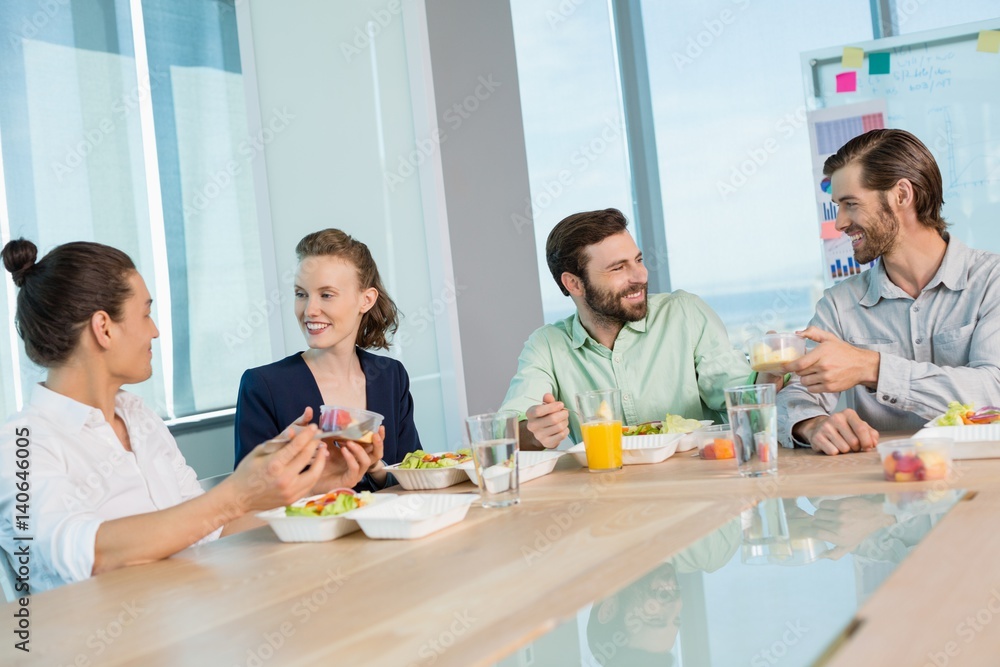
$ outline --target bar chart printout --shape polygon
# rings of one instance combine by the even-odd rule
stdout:
[[[810,111],[808,117],[817,212],[825,267],[824,272],[831,284],[860,273],[874,266],[874,261],[862,265],[855,261],[849,238],[836,229],[838,205],[832,201],[832,189],[830,179],[822,174],[825,160],[851,139],[873,129],[885,128],[885,100],[879,99],[870,101]]]

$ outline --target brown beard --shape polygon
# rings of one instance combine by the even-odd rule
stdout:
[[[886,193],[880,192],[881,205],[880,210],[873,218],[868,221],[868,226],[862,230],[864,235],[862,243],[854,252],[855,261],[862,265],[866,264],[888,253],[894,248],[899,228],[899,220],[889,205]]]
[[[626,290],[615,293],[595,287],[589,281],[585,274],[582,278],[585,302],[594,314],[596,318],[606,323],[618,325],[641,320],[647,315],[648,296],[647,283],[630,284]],[[633,306],[624,304],[622,300],[625,295],[633,293],[639,289],[643,290],[644,297],[642,302]]]

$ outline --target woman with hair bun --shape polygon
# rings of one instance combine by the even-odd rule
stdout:
[[[368,247],[340,230],[328,229],[308,234],[296,246],[298,262],[295,283],[295,314],[309,349],[273,363],[246,371],[241,381],[236,412],[236,462],[247,456],[253,443],[273,436],[283,425],[300,416],[299,423],[317,422],[320,405],[362,408],[384,415],[383,428],[367,450],[373,462],[360,488],[375,489],[386,486],[385,466],[400,462],[405,454],[421,447],[414,421],[408,374],[400,362],[386,356],[371,354],[367,349],[389,349],[388,335],[395,332],[399,322],[396,306],[386,292]]]
[[[239,529],[239,519],[253,512],[289,504],[319,488],[356,484],[371,464],[365,451],[352,443],[331,453],[316,436],[316,427],[288,430],[289,441],[268,442],[254,448],[232,475],[210,491],[204,493],[162,420],[140,398],[121,389],[122,385],[142,382],[151,376],[152,340],[160,335],[151,316],[152,298],[129,256],[119,250],[98,243],[77,242],[58,246],[37,263],[37,246],[21,238],[5,245],[2,260],[18,288],[15,323],[29,359],[48,370],[45,381],[35,387],[29,403],[0,430],[0,547],[12,556],[21,536],[33,535],[31,582],[17,582],[17,593],[37,592],[125,566],[160,560],[196,543]],[[30,494],[27,511],[19,510],[18,492]],[[18,449],[28,449],[30,459],[17,458]],[[25,524],[13,523],[17,514],[26,515]]]

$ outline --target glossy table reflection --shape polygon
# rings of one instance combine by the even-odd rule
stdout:
[[[524,665],[617,665],[636,667],[647,665],[811,665],[833,649],[859,607],[965,493],[951,488],[940,491],[763,500],[689,548],[673,556],[627,586],[582,608],[572,619],[497,664],[503,667],[520,667]]]
[[[1000,460],[961,461],[948,484],[884,482],[875,452],[832,457],[782,449],[777,478],[739,479],[732,461],[704,461],[681,454],[657,465],[629,466],[616,473],[589,474],[565,456],[554,473],[523,485],[521,506],[496,511],[473,507],[462,523],[418,541],[374,541],[356,533],[326,544],[283,544],[265,527],[191,549],[165,561],[116,571],[32,597],[32,654],[13,653],[10,644],[0,645],[0,664],[7,665],[425,665],[488,665],[523,658],[525,648],[548,633],[576,634],[577,653],[544,656],[544,644],[536,644],[534,665],[576,664],[582,659],[590,604],[612,597],[646,575],[650,590],[667,593],[674,585],[660,567],[671,561],[680,595],[682,624],[675,640],[653,633],[642,641],[659,650],[672,640],[680,663],[700,664],[686,652],[702,646],[716,662],[723,654],[716,644],[746,625],[760,634],[735,643],[742,665],[783,637],[782,625],[753,625],[788,613],[762,604],[801,593],[794,577],[814,567],[842,568],[836,595],[851,602],[837,607],[820,593],[811,598],[828,625],[810,627],[801,650],[833,645],[829,667],[928,664],[928,655],[951,650],[947,665],[997,665],[1000,643],[996,622],[966,639],[955,627],[991,604],[991,590],[1000,590],[1000,532],[994,528],[1000,512]],[[843,497],[948,489],[970,491],[918,542],[908,534],[887,543],[879,562],[910,553],[866,601],[863,596],[888,572],[869,565],[862,576],[851,571],[866,537],[889,527],[884,500],[864,503]],[[809,498],[809,503],[781,504],[790,544],[757,544],[748,557],[813,563],[787,567],[743,565],[743,512],[770,498]],[[707,534],[725,535],[732,532],[717,561],[685,556]],[[726,595],[745,589],[742,599],[762,601],[744,617],[727,614]],[[750,536],[759,543],[782,521],[765,510]],[[770,569],[784,572],[765,587],[767,597],[753,597],[748,589]],[[674,613],[667,609],[650,609],[644,621],[658,629]],[[114,642],[99,643],[96,632],[115,629]],[[123,625],[116,625],[126,609],[140,610]],[[442,492],[472,492],[470,482]],[[582,625],[565,625],[587,608]],[[8,604],[0,613],[10,620],[14,608]]]

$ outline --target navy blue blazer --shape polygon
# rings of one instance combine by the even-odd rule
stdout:
[[[302,414],[306,406],[313,407],[313,423],[318,424],[323,399],[315,379],[300,352],[273,363],[246,371],[241,378],[235,418],[235,461],[236,465],[259,444],[276,436]],[[406,453],[420,449],[420,441],[413,419],[413,401],[410,393],[408,375],[403,365],[397,360],[356,348],[366,383],[366,409],[383,415],[385,431],[383,460],[389,465],[400,462]]]

